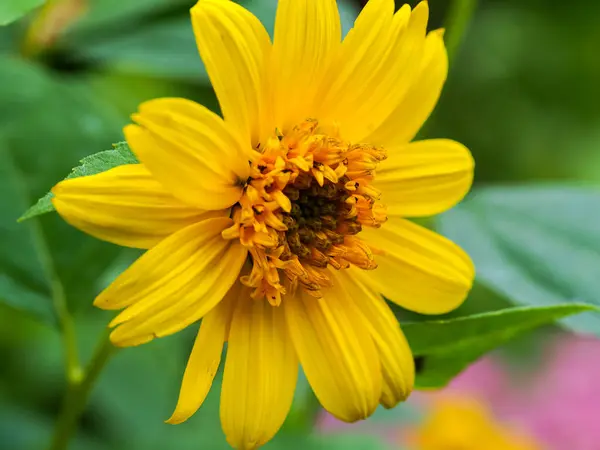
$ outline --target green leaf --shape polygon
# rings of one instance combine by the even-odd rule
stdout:
[[[120,252],[119,247],[95,239],[68,225],[58,215],[43,215],[35,222],[17,223],[20,214],[59,180],[67,174],[74,163],[89,154],[89,149],[96,149],[122,139],[121,130],[127,119],[116,112],[114,108],[92,90],[85,80],[69,77],[65,81],[31,62],[16,58],[0,56],[0,154],[0,160],[2,202],[0,218],[0,271],[6,278],[2,284],[12,299],[0,298],[1,301],[53,322],[54,316],[40,314],[39,309],[51,312],[51,285],[58,281],[62,284],[70,307],[76,309],[83,305],[91,309],[92,300],[100,290],[98,275]]]
[[[86,157],[81,160],[79,166],[75,167],[72,171],[66,178],[67,179],[97,174],[118,166],[128,164],[134,164],[138,162],[136,158],[125,142],[114,144],[114,149],[100,152]],[[54,207],[51,201],[53,196],[52,192],[48,192],[42,197],[19,218],[19,221],[23,221],[39,215],[54,211]]]
[[[89,7],[85,15],[73,25],[73,31],[79,32],[81,31],[90,32],[91,35],[101,33],[107,29],[111,32],[127,33],[130,29],[135,29],[141,24],[162,13],[168,13],[173,7],[181,7],[182,11],[187,10],[196,2],[193,0],[146,0],[142,1],[136,0],[94,0],[87,3]],[[69,32],[67,36],[71,36]]]
[[[0,3],[0,26],[6,25],[17,20],[35,8],[43,4],[46,0],[2,0]]]
[[[30,313],[36,317],[48,323],[55,323],[56,319],[51,302],[50,284],[46,271],[41,262],[40,253],[44,251],[40,246],[37,224],[19,225],[16,220],[20,211],[28,202],[22,174],[16,166],[5,141],[0,141],[0,196],[3,200],[0,204],[0,246],[2,250],[0,254],[0,301],[13,308]]]
[[[474,261],[477,271],[477,280],[514,303],[532,306],[548,306],[569,303],[586,303],[600,305],[600,198],[600,189],[560,185],[493,187],[475,190],[467,200],[439,218],[439,230],[466,250]],[[574,318],[567,318],[561,322],[576,331],[600,334],[600,315],[588,313]]]
[[[206,70],[199,56],[188,10],[182,8],[182,14],[162,21],[141,21],[136,27],[128,24],[117,32],[98,37],[95,33],[88,36],[76,36],[65,39],[65,43],[75,42],[75,53],[89,59],[101,62],[114,71],[130,74],[144,74],[160,77],[174,78],[209,85],[210,83]],[[259,18],[271,36],[273,37],[277,0],[238,0],[239,3]],[[338,1],[343,30],[346,32],[351,28],[358,13],[358,9],[354,3],[346,0]],[[153,0],[155,7],[161,6],[161,0]],[[123,9],[120,5],[117,10]],[[136,2],[140,5],[144,2]]]
[[[26,408],[22,405],[6,402],[2,402],[0,406],[0,440],[6,448],[15,449],[22,449],[45,448],[53,431],[54,421],[51,417],[43,416],[40,412]],[[76,450],[104,450],[107,448],[92,438],[86,435],[82,432],[78,432],[73,438],[73,442],[69,444],[69,449]]]
[[[456,318],[500,310],[513,306],[511,302],[501,295],[476,280],[465,302],[456,309],[441,315],[435,317],[439,320]],[[431,320],[431,316],[419,314],[415,312],[407,310],[392,302],[389,302],[390,307],[400,323],[405,323],[422,322]]]
[[[486,353],[523,333],[545,324],[549,324],[563,317],[591,310],[599,310],[595,306],[583,304],[566,304],[547,307],[517,307],[491,312],[452,319],[406,324],[402,326],[417,362],[417,388],[436,388],[444,386],[470,364]]]
[[[0,301],[11,308],[25,312],[47,323],[56,324],[56,317],[52,306],[51,283],[46,264],[48,253],[39,225],[34,223],[23,225],[17,223],[17,218],[31,201],[30,190],[36,177],[30,177],[19,163],[19,159],[26,159],[24,149],[18,143],[15,135],[36,135],[36,145],[39,146],[39,134],[31,132],[30,112],[36,109],[39,117],[39,107],[44,104],[46,93],[53,86],[43,72],[34,66],[18,59],[0,57],[0,150],[0,231]]]
[[[168,79],[155,78],[142,75],[129,74],[104,71],[87,77],[94,92],[108,102],[124,117],[129,117],[129,123],[131,113],[136,112],[141,103],[150,100],[163,97],[183,97],[201,104],[218,114],[221,113],[212,86],[184,83],[174,83]]]
[[[142,24],[125,34],[118,34],[80,46],[75,51],[88,59],[100,62],[113,71],[130,74],[149,74],[156,77],[174,78],[198,83],[209,84],[208,75],[200,58],[196,45],[189,15],[146,25]]]

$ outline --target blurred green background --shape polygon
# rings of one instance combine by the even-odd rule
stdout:
[[[218,110],[216,99],[196,50],[188,14],[192,0],[65,0],[66,9],[56,17],[73,17],[65,24],[48,17],[38,8],[0,30],[0,448],[9,450],[38,449],[46,447],[59,411],[65,386],[63,355],[51,280],[59,279],[74,318],[83,361],[87,361],[111,314],[92,308],[92,300],[137,254],[96,240],[68,226],[54,213],[20,225],[15,220],[85,157],[123,140],[121,129],[141,101],[162,96],[185,96]],[[436,225],[468,249],[476,261],[481,284],[457,315],[497,309],[512,303],[540,306],[577,301],[598,303],[600,248],[600,200],[595,190],[579,187],[600,181],[600,60],[598,56],[600,3],[582,2],[575,8],[554,0],[481,0],[465,35],[463,45],[455,56],[440,104],[422,134],[428,137],[451,137],[471,148],[476,161],[476,193],[460,208],[441,218]],[[218,389],[213,389],[203,408],[187,423],[177,426],[163,424],[175,405],[183,369],[194,335],[195,328],[116,355],[100,378],[70,449],[227,449],[218,420]],[[326,448],[369,449],[386,448],[374,438],[342,435],[331,437],[310,436],[314,407],[301,382],[294,409],[281,434],[267,448]],[[272,32],[276,0],[241,0]],[[430,0],[430,28],[442,27],[450,1]],[[599,334],[600,318],[588,315],[565,322],[572,329]],[[345,31],[351,26],[363,2],[346,0],[339,2]],[[410,406],[377,414],[371,422],[411,416]],[[489,222],[472,230],[474,215]],[[509,182],[525,186],[501,191]],[[501,252],[486,247],[501,242]],[[401,318],[419,319],[398,310]],[[44,3],[22,0],[19,5]],[[535,180],[536,189],[526,187]]]

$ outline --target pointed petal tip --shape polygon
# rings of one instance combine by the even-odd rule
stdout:
[[[412,18],[417,14],[423,14],[424,18],[425,24],[427,24],[429,17],[430,13],[430,9],[429,4],[427,0],[423,0],[414,7],[412,11],[411,18]]]
[[[237,132],[244,141],[255,145],[260,137],[260,131],[266,124],[265,98],[267,94],[264,81],[267,57],[271,46],[269,35],[259,19],[242,5],[228,0],[201,0],[190,10],[196,43],[219,102],[223,117]]]
[[[189,416],[183,415],[179,413],[173,413],[170,418],[164,421],[164,423],[172,425],[177,425],[183,423],[188,420]]]
[[[105,291],[101,291],[92,302],[93,306],[103,310],[110,310],[119,309],[121,308],[116,308],[111,306],[111,303],[105,294]],[[112,320],[111,323],[107,326],[110,328],[114,327],[114,325],[112,325]],[[113,322],[116,318],[116,316],[113,320]]]
[[[141,118],[141,113],[139,112],[135,112],[130,115],[131,120],[134,122],[136,123],[127,126],[139,127],[137,128],[141,127],[138,125]],[[138,108],[141,110],[142,106],[141,104]]]
[[[116,335],[116,333],[114,333],[118,330],[112,330],[109,336],[109,339],[112,344],[116,346],[119,346],[119,343],[120,341]],[[110,329],[110,324],[109,327]]]
[[[120,348],[133,347],[141,345],[149,342],[153,340],[156,336],[153,334],[149,334],[134,336],[133,337],[124,334],[120,328],[117,328],[111,332],[109,336],[109,339],[114,346]]]
[[[109,328],[114,328],[127,320],[127,318],[125,317],[123,317],[123,312],[122,312],[119,314],[110,321],[108,325]]]
[[[93,306],[98,307],[96,308],[105,309],[102,307],[106,305],[105,304],[104,300],[100,298],[102,294],[99,294],[93,301]]]

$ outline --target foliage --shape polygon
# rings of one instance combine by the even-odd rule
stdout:
[[[104,151],[87,156],[80,161],[80,165],[73,169],[66,179],[97,174],[117,166],[127,164],[134,164],[138,162],[126,143],[122,142],[114,145],[114,149]],[[53,195],[50,191],[41,198],[18,219],[22,221],[54,210],[51,200]]]
[[[527,331],[563,317],[594,309],[599,310],[589,305],[573,304],[548,307],[526,307],[508,308],[497,311],[467,316],[446,320],[430,321],[408,324],[403,327],[417,361],[417,386],[421,388],[436,388],[443,387],[471,363],[486,353]]]
[[[517,304],[543,306],[584,302],[599,305],[598,286],[598,271],[595,267],[600,267],[600,244],[597,213],[600,209],[600,190],[592,187],[576,187],[568,185],[546,184],[482,188],[474,191],[468,200],[439,218],[440,230],[463,247],[473,259],[477,268],[478,280]],[[600,334],[600,315],[593,313],[564,319],[563,323],[574,330]]]
[[[0,26],[6,25],[17,20],[35,8],[43,4],[46,0],[4,0],[0,5]]]

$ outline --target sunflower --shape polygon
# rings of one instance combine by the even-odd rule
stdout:
[[[465,146],[445,139],[410,142],[436,104],[448,71],[442,30],[427,33],[428,3],[394,9],[394,0],[370,0],[343,41],[336,0],[279,0],[273,43],[259,20],[241,6],[228,0],[201,0],[190,10],[199,50],[220,103],[223,118],[198,104],[182,98],[162,98],[143,103],[124,131],[128,144],[141,163],[116,167],[101,174],[62,181],[53,188],[55,208],[68,223],[102,240],[148,250],[95,299],[96,307],[121,311],[110,324],[112,342],[118,346],[135,346],[178,331],[203,319],[183,377],[179,400],[169,423],[182,423],[200,407],[219,367],[224,343],[228,343],[222,384],[220,414],[227,441],[236,448],[254,448],[270,440],[283,423],[291,405],[300,364],[322,407],[340,419],[350,422],[368,417],[380,404],[389,409],[408,396],[414,384],[414,366],[409,346],[384,297],[408,309],[425,314],[446,313],[461,304],[472,285],[474,270],[469,257],[450,241],[404,218],[433,215],[449,208],[463,197],[472,183],[473,160]]]

